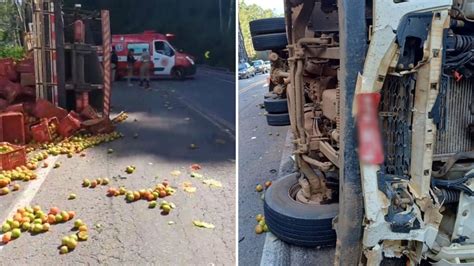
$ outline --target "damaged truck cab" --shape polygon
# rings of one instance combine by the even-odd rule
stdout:
[[[312,247],[336,246],[336,264],[342,265],[399,263],[403,265],[415,265],[426,262],[437,265],[468,264],[474,262],[474,133],[474,0],[369,0],[365,1],[333,0],[285,0],[285,17],[253,21],[250,25],[255,50],[271,50],[269,58],[272,62],[270,93],[265,96],[265,106],[269,114],[267,118],[270,125],[281,125],[286,123],[275,123],[275,117],[286,117],[293,135],[296,172],[273,183],[265,196],[265,216],[271,232],[287,243]]]

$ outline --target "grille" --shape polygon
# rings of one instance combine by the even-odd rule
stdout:
[[[385,161],[382,169],[384,173],[400,176],[407,175],[409,171],[411,155],[410,151],[411,143],[411,112],[413,100],[412,92],[415,82],[410,74],[402,77],[388,76],[387,77],[381,92],[382,98],[379,111],[380,122],[382,129],[382,135],[384,146]]]
[[[464,79],[459,82],[457,82],[451,78],[443,77],[442,85],[446,95],[442,101],[443,103],[442,121],[443,127],[437,131],[437,141],[435,145],[435,157],[440,159],[451,155],[458,152],[470,151],[474,150],[474,141],[470,138],[468,125],[474,123],[474,116],[470,114],[469,107],[474,100],[474,79]]]
[[[411,156],[411,122],[412,116],[411,112],[413,105],[413,93],[416,82],[412,75],[401,77],[387,76],[385,84],[381,91],[382,99],[380,106],[379,113],[384,147],[385,159],[382,169],[384,173],[400,176],[406,175],[409,171]],[[474,99],[474,79],[464,80],[457,82],[451,78],[443,77],[440,92],[441,113],[440,128],[437,132],[437,140],[435,145],[434,156],[436,160],[443,160],[456,153],[474,150],[474,141],[470,137],[468,126],[470,124],[474,124],[474,117],[470,112],[469,106]]]

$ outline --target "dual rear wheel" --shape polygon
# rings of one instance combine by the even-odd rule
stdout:
[[[277,50],[285,49],[288,43],[287,39],[286,30],[285,20],[282,16],[277,18],[270,18],[255,20],[250,22],[250,30],[252,38],[253,46],[256,51]]]
[[[283,98],[270,92],[264,100],[264,106],[267,113],[266,116],[268,125],[273,126],[285,126],[290,125],[290,120],[288,110],[288,102],[286,98]]]
[[[282,16],[277,18],[270,18],[255,20],[250,22],[250,30],[255,51],[278,50],[286,49],[287,41],[285,20]],[[275,94],[270,93],[265,97],[264,102],[265,109],[267,113],[266,117],[268,125],[273,126],[285,126],[290,125],[290,121],[287,103],[287,99],[280,97]]]

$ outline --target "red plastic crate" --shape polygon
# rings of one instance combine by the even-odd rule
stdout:
[[[88,131],[94,134],[100,134],[109,133],[113,132],[115,128],[112,122],[109,118],[102,118],[98,119],[94,119],[86,121],[85,120],[82,124],[85,128]]]
[[[25,128],[25,143],[30,143],[32,139],[32,132],[31,127],[39,123],[39,119],[36,118],[36,117],[24,114]]]
[[[25,143],[30,143],[32,139],[32,134],[31,127],[27,122],[24,127],[25,129]]]
[[[21,95],[22,91],[22,87],[19,83],[15,83],[0,76],[0,95],[4,98],[10,103],[14,102],[19,95]]]
[[[14,104],[9,106],[4,110],[7,112],[17,112],[25,114],[27,113],[27,111],[24,104],[22,103],[18,103],[20,104]]]
[[[24,117],[22,113],[16,112],[8,112],[0,114],[0,141],[7,142],[15,144],[25,144],[25,128]]]
[[[8,102],[5,100],[0,98],[0,109],[1,111],[6,110],[6,109],[8,106]]]
[[[39,143],[50,142],[52,141],[54,137],[54,133],[49,130],[49,125],[54,125],[57,130],[59,123],[58,119],[54,117],[55,118],[47,119],[42,119],[40,123],[31,127],[32,138],[37,142]]]
[[[79,115],[75,112],[71,111],[66,117],[61,120],[58,127],[58,131],[60,135],[66,138],[72,136],[76,131],[80,129],[81,125],[81,123],[79,119],[78,120]]]
[[[71,116],[80,122],[84,121],[83,120],[79,114],[73,111],[70,111],[69,114]]]
[[[15,64],[14,60],[10,58],[5,58],[7,59],[0,59],[0,76],[4,77],[11,81],[16,82],[18,79],[18,74],[15,70]]]
[[[9,146],[13,148],[13,150],[9,152],[4,153],[0,153],[0,170],[10,170],[15,168],[19,166],[26,165],[26,151],[24,147],[14,145],[7,142],[0,142],[1,147],[2,146]]]
[[[95,119],[99,118],[99,116],[95,110],[89,105],[88,105],[82,110],[83,111],[79,114],[86,119],[90,120],[91,119]]]
[[[21,73],[34,73],[34,62],[33,58],[26,58],[21,60],[16,63],[15,68],[16,72]]]
[[[66,110],[62,108],[56,106],[50,102],[46,100],[42,99],[38,99],[40,100],[37,100],[35,106],[34,106],[32,111],[34,115],[35,116],[39,118],[50,118],[57,117],[57,119],[61,120],[67,116],[68,114]]]

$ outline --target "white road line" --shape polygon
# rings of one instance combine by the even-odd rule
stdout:
[[[199,72],[200,73],[215,79],[229,83],[235,84],[235,75],[231,74],[220,73],[218,72],[213,72],[205,70],[200,69]],[[232,79],[227,79],[223,78],[224,76],[227,77],[228,77]],[[220,76],[222,77],[217,77],[215,76]]]
[[[235,136],[233,132],[235,130],[231,124],[224,120],[220,118],[213,115],[207,114],[202,111],[197,107],[190,104],[189,103],[182,100],[177,97],[176,98],[177,100],[190,109],[197,113],[201,116],[207,120],[212,124],[231,137],[232,140],[235,140]]]
[[[229,83],[230,84],[235,84],[235,81],[231,81],[219,78],[213,77],[214,79]]]
[[[36,171],[37,175],[37,179],[29,182],[29,183],[25,189],[21,194],[17,196],[18,200],[12,203],[6,215],[0,217],[0,223],[2,223],[7,219],[15,214],[18,208],[24,207],[30,205],[30,204],[41,187],[56,161],[58,160],[59,156],[49,156],[45,161],[50,166],[47,168],[40,168]],[[4,246],[0,246],[0,251],[2,250]],[[1,233],[0,237],[4,236]]]
[[[235,78],[235,76],[233,72],[231,72],[224,70],[215,70],[204,68],[198,68],[198,70],[200,73],[202,72],[206,73],[219,75],[222,76],[231,77]]]
[[[265,84],[266,80],[265,78],[264,80],[262,80],[258,82],[252,84],[246,87],[245,87],[239,91],[239,94],[242,94],[260,85],[261,85]]]

